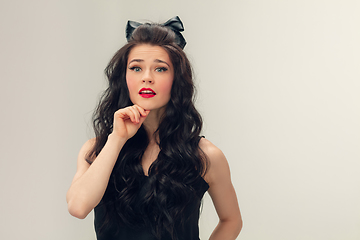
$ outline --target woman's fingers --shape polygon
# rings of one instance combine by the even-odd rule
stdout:
[[[127,139],[132,137],[137,131],[144,121],[148,115],[150,111],[146,110],[141,107],[137,105],[133,105],[122,109],[117,110],[114,115],[113,132],[115,132],[118,136],[123,137]]]
[[[149,114],[150,110],[146,110],[138,105],[133,105],[133,107],[135,107],[139,112],[141,116],[141,117],[145,117]]]
[[[139,123],[140,117],[140,113],[136,107],[132,106],[130,107],[128,107],[128,109],[131,113],[131,121],[134,123]]]
[[[130,119],[130,121],[136,123],[136,115],[139,115],[139,113],[135,113],[137,112],[131,108],[133,107],[126,107],[128,108],[120,109],[114,114],[117,115],[119,119],[120,118],[125,121],[126,120]]]
[[[122,109],[120,109],[114,114],[116,114],[121,118],[124,120],[131,119],[129,120],[134,123],[138,123],[141,121],[139,120],[144,120],[147,116],[149,114],[150,110],[146,110],[141,107],[137,105],[133,105]]]
[[[138,110],[140,114],[140,118],[139,121],[140,125],[144,122],[150,112],[150,110],[146,110],[141,107],[137,105],[134,105],[134,107]]]

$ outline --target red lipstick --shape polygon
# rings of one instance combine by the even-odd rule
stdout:
[[[142,88],[139,92],[140,96],[144,98],[151,98],[155,96],[157,94],[150,88]]]

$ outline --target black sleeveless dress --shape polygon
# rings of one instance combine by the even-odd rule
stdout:
[[[107,223],[105,228],[100,228],[103,224],[102,220],[106,212],[104,205],[101,201],[98,206],[94,210],[95,218],[94,222],[96,235],[97,235],[97,240],[157,240],[157,238],[153,235],[151,230],[149,227],[131,228],[123,224],[117,222],[111,221]],[[203,178],[199,178],[192,187],[196,192],[196,196],[190,204],[186,206],[184,213],[184,218],[187,219],[184,224],[184,228],[180,228],[180,226],[175,226],[175,231],[177,234],[177,240],[199,240],[199,229],[198,224],[200,211],[201,201],[205,192],[208,190],[209,186]],[[143,175],[141,180],[141,184],[140,195],[142,189],[146,189],[149,181],[147,176]],[[165,234],[160,240],[172,240],[169,234]]]

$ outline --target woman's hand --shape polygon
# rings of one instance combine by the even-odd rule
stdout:
[[[95,139],[92,139],[86,142],[80,151],[78,158],[78,168],[67,194],[67,199],[69,212],[74,216],[78,218],[85,218],[94,207],[98,205],[102,198],[107,187],[111,173],[121,150],[126,141],[133,136],[134,136],[148,115],[150,111],[144,109],[137,105],[135,105],[117,110],[114,115],[113,131],[109,136],[106,143],[96,158],[91,165],[85,160],[88,152],[92,149],[95,143]]]
[[[148,115],[150,111],[151,110],[146,110],[141,107],[137,105],[133,105],[119,110],[115,112],[114,117],[113,126],[113,130],[112,134],[114,134],[119,137],[127,140],[134,136]]]

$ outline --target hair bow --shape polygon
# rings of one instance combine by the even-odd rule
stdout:
[[[176,44],[183,49],[185,47],[186,43],[186,41],[180,32],[184,31],[184,29],[183,24],[178,16],[175,16],[163,24],[160,25],[171,29],[175,34],[176,36]],[[134,30],[142,24],[134,21],[130,21],[130,19],[127,23],[126,30],[126,37],[128,41],[131,39],[132,34]]]

